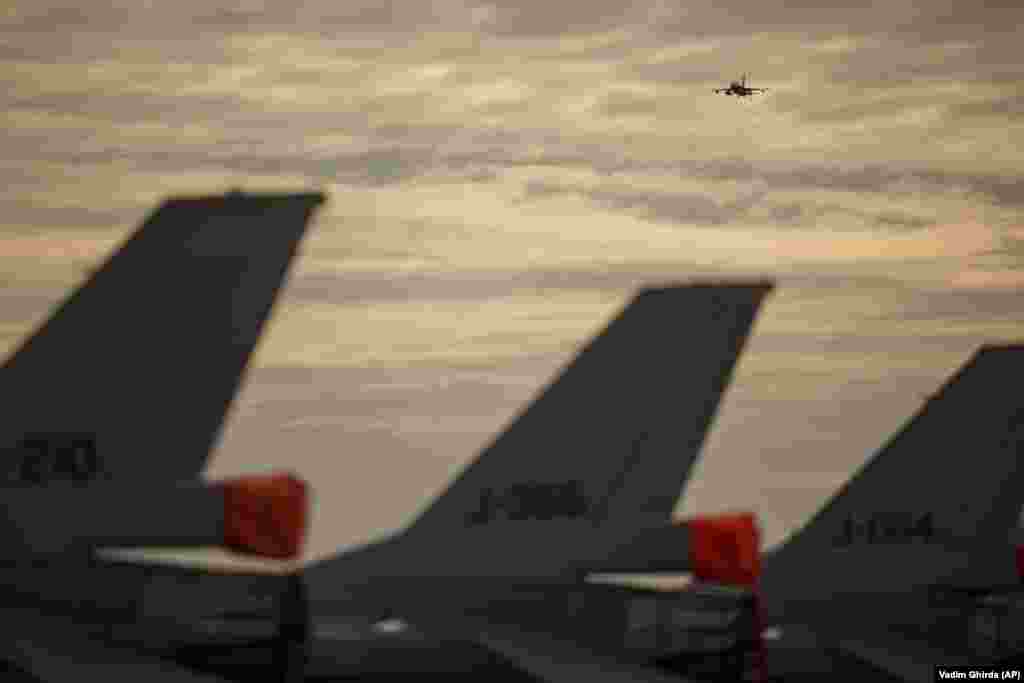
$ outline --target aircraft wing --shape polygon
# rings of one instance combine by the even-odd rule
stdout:
[[[153,683],[223,683],[225,678],[199,673],[155,656],[148,656],[130,648],[111,646],[98,637],[84,634],[81,626],[64,617],[41,614],[37,611],[25,609],[15,610],[5,609],[4,614],[13,637],[4,640],[0,650],[0,657],[46,683],[77,683],[83,680],[100,680],[115,683],[145,681]]]

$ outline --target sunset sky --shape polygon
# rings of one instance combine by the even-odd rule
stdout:
[[[208,473],[215,478],[257,468],[294,468],[313,483],[317,496],[310,558],[404,524],[642,283],[720,275],[778,276],[679,514],[753,508],[773,543],[802,521],[983,342],[1024,339],[1024,76],[1018,32],[1024,13],[1019,1],[895,0],[844,3],[644,1],[352,2],[95,1],[12,0],[0,12],[0,109],[4,118],[0,164],[0,342],[8,350],[167,195],[228,190],[324,189],[331,198],[319,214]],[[712,93],[744,72],[768,93],[743,100]]]

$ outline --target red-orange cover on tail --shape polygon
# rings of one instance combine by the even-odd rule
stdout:
[[[688,521],[691,537],[690,556],[694,577],[700,580],[754,587],[760,574],[760,534],[753,513],[738,513],[714,516],[700,517]]]
[[[766,654],[763,639],[763,618],[758,584],[761,570],[760,555],[760,535],[755,516],[751,513],[737,513],[714,516],[700,517],[688,521],[690,532],[690,558],[694,577],[699,580],[746,586],[753,590],[756,640],[749,680],[760,683],[767,679]]]
[[[281,559],[294,559],[300,554],[306,531],[308,515],[308,486],[303,480],[290,473],[273,473],[269,474],[244,476],[219,483],[224,495],[224,545],[237,552]]]

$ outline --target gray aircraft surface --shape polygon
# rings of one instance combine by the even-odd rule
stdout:
[[[438,639],[473,643],[511,661],[534,676],[551,681],[678,680],[648,665],[644,657],[629,657],[624,647],[612,648],[594,619],[583,619],[583,606],[597,593],[584,587],[583,577],[644,530],[664,525],[670,518],[680,490],[699,451],[762,300],[772,287],[766,282],[705,283],[644,289],[557,377],[406,529],[388,538],[313,564],[304,571],[315,630],[318,624],[404,622]]]
[[[106,627],[114,614],[135,613],[142,586],[94,558],[97,547],[129,545],[216,545],[264,555],[291,556],[297,552],[305,526],[305,484],[292,477],[256,476],[205,485],[198,480],[313,210],[325,199],[319,194],[237,195],[171,199],[160,206],[0,367],[0,394],[5,413],[0,432],[4,517],[0,530],[5,629],[0,651],[7,681],[15,676],[48,683],[85,680],[194,682],[219,680],[110,640]]]
[[[969,645],[963,607],[935,597],[941,594],[982,592],[1020,583],[1012,539],[1019,522],[1024,471],[1019,454],[1024,451],[1024,404],[1017,389],[1024,378],[1024,344],[983,346],[876,455],[867,462],[803,527],[764,557],[760,591],[766,627],[776,636],[775,646],[781,650],[832,652],[857,659],[903,681],[933,681],[935,664],[980,664],[985,657]],[[633,549],[619,553],[616,570],[644,573],[685,570],[691,561],[686,539],[668,525],[634,541]]]
[[[703,287],[646,290],[511,427],[513,435],[501,435],[411,527],[389,539],[314,565],[306,573],[315,621],[365,624],[404,623],[447,640],[479,643],[547,681],[587,679],[621,680],[616,675],[656,681],[659,674],[632,660],[594,654],[599,640],[582,629],[570,595],[580,595],[578,576],[591,570],[648,573],[690,569],[691,543],[685,527],[665,523],[715,409],[761,296],[757,287]],[[933,661],[966,662],[970,655],[922,626],[945,621],[928,600],[930,588],[1000,585],[1017,581],[1009,535],[1017,523],[1021,471],[1016,465],[1024,416],[1010,389],[1020,381],[1024,346],[984,347],[829,503],[786,543],[766,556],[760,585],[763,616],[777,646],[827,651],[874,668],[878,676],[920,681],[933,676]],[[509,597],[532,592],[549,606],[527,615],[486,609],[503,597],[514,605],[532,601]],[[651,455],[673,443],[683,446],[683,463]],[[554,619],[550,608],[561,601],[570,616]],[[568,406],[561,429],[553,407]],[[971,468],[951,455],[972,452]],[[666,360],[686,364],[658,374]],[[685,338],[689,358],[675,358]],[[517,461],[493,457],[508,449]],[[676,305],[657,309],[658,298]],[[663,411],[669,403],[683,411]]]
[[[451,594],[462,610],[506,619],[506,627],[521,630],[523,639],[534,637],[558,621],[583,648],[615,652],[630,662],[670,659],[672,655],[695,647],[709,654],[733,652],[753,639],[749,591],[701,590],[681,595],[646,593],[582,582],[584,574],[613,565],[615,552],[639,532],[667,522],[699,451],[768,285],[716,283],[645,290],[601,334],[597,336],[523,414],[406,530],[389,540],[341,556],[305,571],[314,617],[310,633],[348,632],[348,644],[319,637],[306,672],[324,676],[366,673],[373,651],[393,651],[404,646],[404,658],[425,643],[444,641],[449,658],[468,657],[470,668],[481,660],[467,647],[451,651],[450,643],[466,640],[444,628],[407,629],[405,619],[416,622],[417,609],[392,606],[393,595],[415,593],[418,586]],[[218,622],[211,599],[180,632],[194,643],[206,639],[198,625]],[[679,622],[683,613],[692,615],[689,632],[665,628],[664,619]],[[211,670],[230,671],[221,662],[232,658],[220,651]],[[217,647],[196,647],[212,662]],[[584,610],[590,629],[579,629]],[[349,590],[362,596],[354,603],[347,598]],[[224,622],[223,629],[229,635],[234,627]]]
[[[714,89],[714,93],[730,96],[747,97],[762,92],[766,92],[768,88],[751,88],[746,85],[747,74],[743,74],[739,81],[732,81],[727,88]]]
[[[1016,393],[1024,368],[1024,345],[984,346],[828,503],[785,543],[765,556],[758,588],[761,616],[777,653],[817,651],[870,668],[878,680],[931,680],[935,661],[965,665],[978,660],[978,653],[966,647],[963,618],[934,600],[935,591],[1011,585],[1019,580],[1011,538],[1018,523],[1024,472],[1016,456],[1024,447],[1024,406]],[[644,573],[691,569],[693,537],[685,525],[627,526],[621,536],[580,533],[570,559],[559,529],[553,525],[531,536],[527,547],[515,538],[515,517],[503,512],[487,523],[496,534],[492,540],[474,533],[471,513],[468,528],[446,536],[414,538],[426,528],[415,525],[389,542],[313,566],[307,574],[312,593],[329,596],[315,610],[331,602],[351,611],[363,603],[372,619],[399,618],[427,631],[484,645],[547,681],[572,680],[597,675],[589,667],[617,670],[608,659],[593,655],[595,650],[612,651],[606,643],[595,649],[585,621],[558,620],[542,609],[533,615],[544,623],[528,629],[529,616],[503,617],[495,605],[495,584],[485,576],[512,578],[514,568],[528,568],[522,576],[565,576],[584,569]],[[659,556],[630,564],[630,554],[657,546]],[[640,681],[648,673],[640,667],[629,669]],[[490,501],[494,495],[481,486],[480,501]],[[495,509],[520,511],[518,497],[512,505]],[[972,453],[969,467],[957,454]],[[572,595],[572,587],[564,583],[561,595]],[[491,510],[488,502],[466,508]],[[380,610],[382,593],[390,609]],[[619,672],[630,666],[617,658]],[[479,461],[466,471],[479,471]]]
[[[405,529],[388,538],[314,564],[303,572],[311,614],[310,633],[331,629],[369,633],[385,624],[410,625],[429,640],[468,643],[510,660],[527,672],[552,681],[681,681],[650,662],[672,651],[671,643],[660,642],[648,614],[663,610],[675,615],[703,612],[705,642],[735,638],[750,594],[741,591],[695,592],[668,604],[664,596],[631,594],[619,588],[585,584],[583,577],[642,530],[666,524],[693,464],[770,283],[697,283],[643,290],[469,466]],[[314,651],[325,643],[316,638],[308,672],[325,677],[365,673],[365,643],[332,644],[356,652],[348,661]]]
[[[665,607],[681,627],[669,637],[706,638],[696,649],[688,643],[668,643],[680,652],[712,656],[722,651],[708,646],[706,636],[748,641],[741,654],[756,652],[762,635],[760,606],[743,612],[751,593],[739,591],[713,605],[700,603],[701,592],[684,592],[658,598],[585,585],[581,577],[596,571],[628,571],[628,559],[651,538],[670,542],[686,559],[675,569],[693,568],[694,526],[665,524],[678,494],[678,477],[662,479],[673,458],[657,457],[661,436],[683,447],[686,459],[702,443],[708,423],[691,419],[692,406],[706,405],[696,414],[711,415],[768,285],[732,285],[646,289],[475,462],[407,529],[391,538],[315,564],[305,572],[313,615],[311,633],[342,623],[355,630],[354,615],[363,614],[363,624],[405,626],[415,638],[435,643],[473,643],[512,662],[536,678],[548,681],[680,680],[653,665],[666,652],[644,637],[659,631],[656,620],[642,615]],[[318,675],[356,675],[364,664],[357,638],[333,647],[361,653],[349,662],[323,654],[331,644],[317,643],[309,663]],[[518,456],[516,461],[494,456],[507,451]],[[571,486],[563,479],[572,473],[580,482]],[[563,428],[550,416],[564,414]],[[625,624],[615,613],[621,607],[626,613]],[[619,388],[616,392],[594,390],[600,386]],[[648,438],[630,440],[638,430]]]
[[[10,409],[0,434],[9,520],[5,571],[16,594],[9,615],[19,620],[20,636],[3,647],[5,662],[36,679],[57,682],[86,675],[107,680],[210,680],[111,636],[108,618],[89,623],[85,613],[137,614],[144,586],[91,555],[97,545],[188,543],[247,545],[229,537],[230,499],[242,481],[208,488],[192,483],[205,463],[313,208],[322,201],[321,195],[232,195],[171,200],[164,205],[0,367]],[[594,560],[637,529],[667,520],[697,454],[767,285],[681,287],[646,290],[481,457],[411,527],[397,536],[312,568],[310,575],[328,577],[327,599],[311,601],[321,608],[367,579],[388,593],[370,601],[372,616],[395,611],[389,586],[398,579],[406,596],[423,581],[450,588],[464,578],[481,579],[496,587],[565,579],[581,571],[572,561]],[[176,523],[151,526],[165,504],[184,511]],[[73,514],[65,527],[44,514],[59,506]],[[466,600],[477,600],[479,593],[466,585]],[[415,604],[401,613],[420,614]]]

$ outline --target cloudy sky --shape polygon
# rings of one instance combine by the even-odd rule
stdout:
[[[1017,30],[1024,13],[1017,1],[918,0],[836,3],[641,0],[438,2],[95,1],[15,0],[0,10],[0,110],[5,118],[0,163],[0,340],[7,350],[167,194],[245,189],[325,189],[329,194],[208,474],[219,477],[257,467],[292,467],[314,482],[318,495],[310,556],[367,538],[406,522],[628,296],[636,284],[712,274],[777,275],[781,286],[766,306],[679,515],[753,507],[773,542],[799,523],[982,342],[1023,338],[1024,250],[1024,81]],[[743,72],[769,93],[744,100],[711,93]]]

